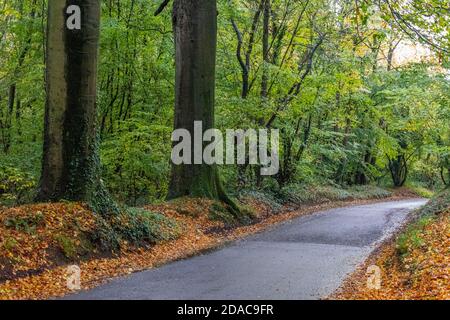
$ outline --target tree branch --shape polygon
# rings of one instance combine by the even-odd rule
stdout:
[[[158,16],[165,8],[168,4],[169,4],[170,0],[164,0],[164,2],[160,5],[156,11],[155,10],[154,16]]]
[[[244,72],[248,72],[247,66],[243,60],[241,53],[243,41],[242,33],[240,31],[237,25],[234,20],[235,19],[231,19],[231,22],[234,30],[236,34],[238,40],[238,44],[237,48],[236,53],[237,58],[241,67]]]
[[[405,32],[412,40],[416,37],[420,40],[429,45],[433,48],[446,53],[450,53],[448,49],[441,46],[437,44],[426,35],[425,35],[404,18],[399,12],[395,10],[389,0],[383,0],[388,7],[395,21],[402,31]]]

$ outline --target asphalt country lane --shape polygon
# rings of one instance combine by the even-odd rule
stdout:
[[[328,295],[338,288],[347,275],[366,259],[376,244],[387,237],[400,226],[410,212],[426,203],[422,198],[413,200],[393,201],[333,209],[298,218],[277,226],[272,229],[239,241],[229,246],[214,252],[169,264],[161,267],[119,278],[97,288],[66,297],[66,299],[139,299],[207,300],[292,299],[319,299]]]

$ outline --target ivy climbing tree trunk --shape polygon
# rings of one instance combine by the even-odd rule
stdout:
[[[194,121],[202,121],[204,131],[214,127],[215,72],[216,58],[217,26],[217,12],[216,1],[203,1],[175,0],[173,10],[173,23],[176,57],[176,89],[174,129],[187,129],[191,134],[192,140],[191,142],[194,146]],[[183,164],[181,165],[173,165],[169,190],[168,199],[172,199],[187,196],[215,199],[225,202],[235,214],[239,214],[239,208],[230,199],[225,192],[221,184],[218,171],[216,165],[198,164]],[[191,155],[194,160],[194,149]]]
[[[96,128],[97,111],[96,106],[97,68],[99,37],[100,9],[100,0],[49,0],[48,7],[47,41],[46,50],[46,104],[42,172],[37,197],[37,201],[56,201],[60,200],[83,201],[89,203],[94,209],[104,213],[117,209],[102,185],[99,174],[98,142]],[[68,28],[66,24],[69,15],[65,12],[70,5],[76,5],[80,8],[81,28],[77,29]]]

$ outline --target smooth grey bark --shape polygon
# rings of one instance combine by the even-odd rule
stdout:
[[[191,142],[194,146],[194,121],[202,121],[204,131],[214,127],[215,72],[216,60],[217,30],[217,10],[216,1],[203,1],[175,0],[173,10],[173,23],[176,57],[175,112],[174,129],[187,129],[191,134],[192,138]],[[239,209],[229,198],[222,187],[216,166],[204,164],[183,164],[172,166],[172,170],[168,198],[172,199],[186,196],[201,197],[220,200],[228,204],[234,213],[238,213]],[[194,160],[194,149],[190,157]]]
[[[49,0],[48,7],[47,41],[46,50],[46,99],[43,158],[42,163],[42,172],[37,197],[37,201],[56,201],[60,200],[83,201],[88,203],[96,210],[102,213],[115,207],[102,185],[99,174],[98,142],[96,128],[97,66],[99,42],[100,10],[100,0]],[[66,8],[71,5],[78,5],[81,10],[81,29],[71,30],[65,26],[67,18]]]

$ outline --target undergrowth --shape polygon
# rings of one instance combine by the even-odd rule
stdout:
[[[334,201],[358,200],[367,199],[379,199],[388,197],[392,194],[390,192],[381,188],[374,186],[355,186],[347,188],[344,188],[336,186],[308,186],[297,184],[293,184],[281,189],[280,196],[284,203],[290,203],[296,205]]]
[[[420,217],[430,215],[436,215],[442,213],[447,210],[450,206],[450,188],[447,188],[441,192],[431,199],[429,203],[418,211],[417,215]]]
[[[235,215],[225,203],[219,201],[208,199],[184,197],[173,200],[168,204],[173,206],[175,211],[181,214],[193,217],[207,216],[210,220],[222,222],[227,225],[243,225],[251,223],[254,217],[254,210],[243,203],[238,203],[239,215]]]
[[[164,241],[176,239],[181,233],[180,228],[174,220],[161,214],[148,211],[143,209],[135,208],[128,208],[121,210],[120,214],[106,219],[96,215],[96,227],[93,236],[94,242],[100,243],[102,248],[115,250],[120,248],[122,241],[138,246],[145,244],[155,244]]]
[[[434,218],[430,216],[426,216],[421,218],[414,223],[409,226],[408,227],[405,232],[404,232],[398,236],[396,244],[396,248],[397,252],[402,259],[409,254],[412,249],[418,248],[424,244],[424,240],[422,234],[426,226],[433,222]]]
[[[431,191],[431,190],[424,187],[416,186],[408,186],[409,189],[414,192],[419,196],[421,197],[430,199],[434,197],[435,193],[436,192]]]
[[[405,231],[398,236],[396,246],[397,252],[401,258],[406,257],[411,251],[420,247],[424,244],[423,234],[425,229],[437,219],[440,214],[442,214],[450,209],[450,189],[447,188],[433,197],[429,203],[417,211],[414,217],[414,222],[409,225]]]
[[[0,279],[2,273],[11,274],[17,269],[22,271],[41,269],[53,265],[87,258],[113,252],[118,252],[123,248],[134,246],[150,245],[178,238],[181,232],[180,228],[174,219],[165,216],[161,214],[134,208],[124,209],[119,215],[106,219],[92,212],[86,205],[75,203],[54,203],[50,204],[40,204],[0,210],[0,258],[5,266],[10,266],[5,270],[0,270]]]

